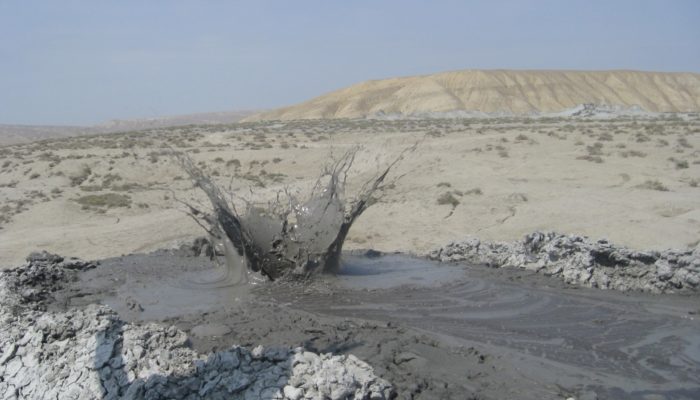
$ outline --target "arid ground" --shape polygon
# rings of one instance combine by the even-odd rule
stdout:
[[[331,158],[354,146],[363,146],[354,165],[349,191],[413,143],[420,142],[416,151],[408,153],[393,173],[402,176],[391,191],[361,217],[351,231],[346,248],[365,248],[423,254],[434,248],[470,235],[489,240],[515,240],[536,229],[581,234],[640,249],[683,248],[697,246],[700,236],[700,119],[696,115],[682,119],[672,116],[649,119],[542,119],[314,120],[183,127],[42,141],[0,148],[0,266],[19,265],[30,251],[41,249],[87,259],[95,259],[174,246],[204,233],[185,213],[180,200],[203,200],[169,154],[171,150],[187,152],[195,161],[238,197],[264,202],[286,189],[292,192],[308,189]]]
[[[442,398],[605,399],[696,398],[698,393],[697,247],[700,234],[700,117],[686,114],[639,118],[320,120],[192,126],[41,141],[0,148],[0,267],[18,266],[34,249],[99,261],[94,264],[37,252],[21,267],[0,272],[0,312],[8,323],[0,328],[0,388],[20,398],[46,394],[90,393],[106,398],[132,394],[205,398],[233,390],[239,398],[314,398],[317,394],[370,389],[378,398],[425,399]],[[472,235],[483,240],[517,240],[534,231],[554,231],[607,239],[641,253],[573,236],[530,234],[524,247],[484,244],[480,250],[500,252],[530,265],[519,269],[486,268],[488,253],[471,254],[473,240],[431,253],[442,265],[404,255],[378,257],[376,251],[346,256],[339,276],[322,276],[302,282],[274,282],[252,287],[195,285],[215,267],[191,245],[205,231],[186,215],[186,204],[208,204],[171,155],[182,151],[231,195],[238,208],[248,201],[261,205],[278,197],[309,191],[323,167],[348,150],[360,145],[348,184],[347,196],[415,143],[392,172],[393,183],[352,228],[345,248],[425,255],[434,249]],[[679,252],[645,252],[678,247]],[[646,291],[620,293],[625,287]]]

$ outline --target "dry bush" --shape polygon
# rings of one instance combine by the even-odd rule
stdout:
[[[116,193],[105,193],[107,194],[92,195],[88,195],[75,199],[76,202],[81,205],[83,209],[107,208],[126,207],[131,207],[131,200],[130,196]]]
[[[642,158],[647,156],[647,154],[643,152],[635,150],[630,150],[628,151],[620,152],[620,155],[624,158],[633,157],[637,157]]]
[[[457,199],[452,191],[447,191],[449,192],[445,192],[438,197],[437,202],[438,205],[450,205],[454,207],[458,206],[460,203],[459,199]]]
[[[669,191],[668,187],[667,187],[657,180],[646,180],[645,182],[641,184],[636,186],[637,188],[650,190],[661,191]]]
[[[79,171],[69,176],[71,186],[79,186],[88,179],[92,172],[91,168],[86,165],[82,165]]]

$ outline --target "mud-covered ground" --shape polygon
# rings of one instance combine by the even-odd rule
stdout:
[[[205,284],[214,265],[207,259],[170,251],[103,260],[97,268],[81,272],[77,281],[56,293],[51,309],[62,310],[100,302],[111,307],[126,321],[156,321],[177,326],[188,334],[196,351],[203,352],[222,350],[234,345],[249,346],[266,345],[300,347],[319,353],[352,354],[372,365],[376,374],[393,384],[400,398],[562,399],[572,397],[579,399],[695,399],[700,397],[700,300],[697,295],[655,295],[632,292],[623,293],[570,286],[559,280],[524,270],[503,270],[463,264],[435,264],[398,255],[375,257],[347,257],[348,267],[339,277],[321,277],[305,283],[265,283],[248,290]]]

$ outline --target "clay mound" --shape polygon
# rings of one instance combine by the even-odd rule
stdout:
[[[551,113],[565,111],[584,104],[606,105],[627,108],[637,107],[649,112],[700,112],[700,73],[667,73],[618,70],[612,71],[522,71],[500,70],[465,70],[431,75],[368,81],[326,94],[300,104],[250,116],[243,121],[342,118],[360,118],[384,114],[411,115],[429,113],[443,113],[459,111],[512,114]]]

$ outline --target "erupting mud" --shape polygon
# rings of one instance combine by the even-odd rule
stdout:
[[[209,213],[186,203],[190,216],[208,232],[215,249],[225,254],[227,270],[224,279],[232,284],[242,284],[250,282],[250,272],[258,272],[273,280],[287,275],[304,276],[319,272],[337,272],[344,242],[353,223],[381,194],[385,188],[393,182],[387,179],[391,168],[402,159],[406,152],[415,150],[417,144],[402,151],[396,159],[364,184],[354,199],[347,198],[345,191],[347,178],[359,148],[355,147],[349,150],[331,165],[325,167],[307,199],[301,200],[287,190],[278,194],[276,201],[270,202],[265,209],[245,201],[245,214],[239,215],[233,202],[234,194],[230,193],[230,202],[221,189],[184,153],[174,153],[179,163],[193,181],[195,186],[203,191],[211,202],[212,209]]]

